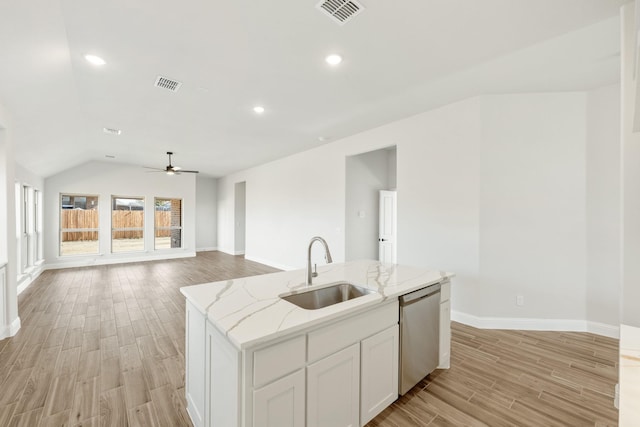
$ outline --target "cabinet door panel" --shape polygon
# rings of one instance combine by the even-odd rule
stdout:
[[[359,423],[359,387],[360,377],[359,372],[360,344],[358,343],[308,366],[307,371],[307,427],[357,427]]]
[[[361,424],[365,424],[372,419],[398,398],[398,373],[399,333],[398,324],[362,341],[361,346]]]
[[[305,381],[304,370],[302,369],[294,373],[254,391],[254,410],[253,412],[254,420],[253,426],[276,427],[296,427],[304,425],[305,409]]]

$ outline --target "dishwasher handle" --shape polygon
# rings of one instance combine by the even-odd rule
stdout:
[[[441,283],[436,284],[432,285],[407,294],[403,295],[399,298],[401,306],[405,306],[422,299],[433,295],[441,292]]]

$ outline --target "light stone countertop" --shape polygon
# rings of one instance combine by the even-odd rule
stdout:
[[[452,273],[394,264],[384,264],[371,260],[362,260],[318,266],[318,277],[313,278],[313,288],[304,285],[306,271],[302,269],[209,283],[180,288],[184,296],[199,310],[240,350],[255,346],[332,320],[382,303],[388,300],[454,276]],[[307,310],[281,299],[279,295],[299,292],[333,283],[339,281],[347,281],[356,285],[372,289],[377,292],[317,310]]]
[[[640,328],[622,324],[620,328],[620,353],[619,382],[620,386],[619,397],[619,427],[635,427],[640,425]]]

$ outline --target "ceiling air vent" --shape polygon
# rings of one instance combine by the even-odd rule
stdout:
[[[175,80],[160,76],[159,75],[156,79],[155,84],[156,87],[167,89],[173,92],[177,92],[180,87],[181,87],[182,83]]]
[[[103,130],[104,133],[114,135],[119,135],[123,132],[119,129],[104,127]]]
[[[353,0],[322,0],[315,6],[320,10],[341,26],[350,21],[355,16],[359,14],[364,8],[361,4]]]

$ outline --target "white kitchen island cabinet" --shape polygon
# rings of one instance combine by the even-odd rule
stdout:
[[[398,371],[399,327],[395,325],[361,342],[361,413],[360,418],[362,426],[367,423],[398,398]]]
[[[294,427],[303,426],[305,422],[305,371],[301,369],[287,376],[254,391],[253,402],[253,425],[257,426],[274,427]]]
[[[359,426],[360,366],[360,344],[355,344],[308,366],[307,371],[307,427],[355,427]]]
[[[398,296],[429,285],[448,281],[452,274],[378,263],[374,261],[356,261],[319,268],[318,288],[344,279],[377,292],[317,310],[305,310],[279,298],[282,294],[306,291],[303,271],[285,272],[188,287],[180,289],[187,298],[186,341],[187,348],[186,391],[188,411],[195,426],[247,427],[252,426],[363,426],[398,398]]]

